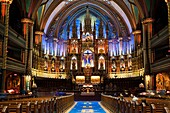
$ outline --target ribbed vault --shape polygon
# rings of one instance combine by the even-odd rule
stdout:
[[[58,2],[54,2],[54,4],[51,4],[51,5],[46,12],[46,14],[45,14],[41,24],[41,29],[44,29],[44,31],[47,35],[51,32],[53,32],[54,37],[58,37],[62,24],[67,20],[68,16],[70,16],[75,15],[69,21],[75,20],[73,19],[77,17],[75,16],[78,15],[82,13],[85,9],[85,8],[88,4],[91,13],[93,13],[101,17],[104,22],[106,22],[106,19],[108,19],[110,23],[112,23],[115,27],[116,30],[121,37],[122,33],[119,32],[123,29],[122,28],[127,30],[127,34],[130,34],[132,31],[132,29],[136,29],[135,21],[127,6],[124,4],[120,2],[114,1],[107,2],[103,1],[86,0],[83,0],[79,1],[73,1],[71,2],[66,4],[66,2],[64,1]],[[52,25],[54,28],[54,24],[57,24],[57,27],[52,29],[51,29]],[[106,18],[104,17],[109,17],[107,18]],[[55,31],[51,31],[51,30],[53,30]]]

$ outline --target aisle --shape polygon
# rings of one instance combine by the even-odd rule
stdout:
[[[77,101],[77,103],[74,107],[69,113],[106,113],[99,104],[99,102],[97,101]]]

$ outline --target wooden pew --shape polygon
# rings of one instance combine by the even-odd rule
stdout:
[[[119,107],[120,113],[124,113],[126,110],[125,104],[125,100],[124,99],[120,99],[122,100],[119,100],[119,105],[120,109]]]
[[[170,113],[170,108],[166,107],[164,107],[164,112],[162,113]]]
[[[125,100],[120,100],[120,98],[107,95],[103,95],[102,93],[101,100],[101,104],[107,108],[110,112],[114,112],[119,113],[117,112],[124,113],[125,108],[126,110]]]
[[[0,105],[0,113],[1,113],[1,112],[4,107],[3,105]]]
[[[1,113],[22,113],[22,107],[21,106],[23,105],[19,104],[16,104],[16,105],[2,106],[1,107],[2,109],[1,110],[0,109]],[[2,107],[3,107],[4,108],[2,108]]]
[[[151,104],[151,107],[152,113],[163,113],[164,111],[164,107],[166,107],[162,104]]]
[[[48,113],[48,100],[45,100],[45,105],[44,109],[45,113]]]
[[[133,103],[135,103],[135,113],[142,113],[142,107],[141,103],[140,103],[137,101]]]
[[[0,106],[8,106],[8,112],[23,113],[28,113],[33,112],[34,113],[38,113],[38,111],[41,107],[42,106],[37,104],[39,103],[36,101],[37,102],[32,103],[34,102],[30,103],[30,102],[25,103],[27,102],[21,104],[20,102],[19,104],[14,102],[8,103],[3,103],[5,104],[0,103],[3,104]]]
[[[130,111],[130,113],[135,113],[135,103],[132,101],[130,101],[130,107],[129,105]]]
[[[125,99],[125,105],[126,109],[125,113],[130,113],[130,107],[129,107],[130,105],[130,101]]]
[[[151,113],[151,109],[150,105],[146,105],[143,101],[142,104],[142,113]]]
[[[44,110],[45,105],[44,107],[44,101],[43,100],[39,103],[38,110],[39,108],[38,112],[41,113],[45,113],[45,108]]]
[[[14,113],[14,112],[18,113],[22,113],[22,107],[21,102],[20,104],[14,105],[9,105],[8,108],[9,113],[12,113],[10,112]]]
[[[2,113],[8,113],[8,106],[4,106],[1,112]]]
[[[118,100],[116,101],[115,97],[107,95],[101,94],[101,104],[107,108],[113,113],[115,112],[116,113],[170,113],[170,101],[168,100],[155,99],[147,98],[147,102],[143,101],[141,100],[143,99],[140,99],[136,102],[131,101],[131,98],[125,97],[124,100]],[[116,111],[117,110],[119,111]]]
[[[74,104],[74,96],[72,95],[68,96],[62,97],[57,98],[59,97],[51,98],[37,98],[39,99],[35,98],[23,99],[18,100],[6,101],[0,102],[1,110],[4,106],[8,106],[8,109],[7,107],[6,112],[10,111],[14,113],[53,113],[55,111],[57,113],[62,113],[68,108],[72,105]],[[18,108],[17,106],[18,104]]]
[[[26,104],[22,104],[22,112],[29,113],[31,112],[31,103],[29,102],[25,105]]]
[[[114,97],[114,104],[113,102],[114,106],[114,111],[117,112],[119,111],[118,100],[118,98],[116,97]]]

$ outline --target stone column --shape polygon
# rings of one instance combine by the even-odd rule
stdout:
[[[37,52],[38,51],[39,52],[38,61],[37,60],[38,65],[37,69],[40,70],[41,70],[41,65],[42,51],[42,45],[41,47],[42,43],[41,45],[42,41],[42,35],[45,34],[41,31],[35,31],[35,41],[36,45],[38,48]]]
[[[110,61],[109,57],[110,59],[109,55],[108,50],[109,52],[109,45],[107,45],[105,50],[105,54],[107,57],[106,56],[107,61],[107,65],[105,67],[106,73],[108,78],[109,72],[110,71],[109,68],[110,70],[109,66],[110,68],[109,62],[110,64],[109,60]],[[108,41],[105,40],[105,44],[108,44]]]
[[[98,70],[98,40],[95,40],[94,45],[94,54],[95,52],[94,57],[94,64],[95,72],[99,71]]]
[[[27,71],[28,69],[27,75],[30,75],[31,77],[30,86],[30,90],[32,90],[33,79],[32,76],[32,65],[33,51],[33,42],[34,44],[33,39],[33,29],[34,25],[33,27],[34,23],[32,20],[31,20],[29,24],[30,30],[29,28],[30,32],[30,38],[29,42],[30,40],[29,45],[29,49],[28,62],[28,66]]]
[[[34,44],[33,39],[33,28],[34,22],[32,20],[29,25],[30,25],[30,41],[29,45],[30,43],[29,54],[29,61],[30,65],[28,65],[29,69],[29,72],[31,76],[32,74],[32,58],[33,54],[32,56],[33,51],[32,53],[33,49],[33,42]]]
[[[149,86],[145,88],[148,89],[146,88],[152,89],[154,84],[152,80],[152,76],[150,75],[152,75],[151,64],[151,41],[150,41],[152,37],[152,24],[153,20],[152,18],[148,18],[146,19],[142,22],[143,34],[143,46],[144,62],[144,73],[145,77],[147,75],[151,78],[146,81],[146,78],[145,81],[145,86]]]
[[[3,50],[3,56],[2,71],[1,87],[0,92],[2,92],[3,93],[5,89],[6,74],[6,70],[7,58],[7,52],[8,42],[8,38],[9,24],[9,12],[10,4],[11,4],[13,0],[0,0],[1,4],[5,5],[6,10],[4,10],[4,15],[5,13],[4,17],[5,15],[5,21],[4,19],[5,23],[4,21],[5,28],[4,31],[4,35]]]
[[[146,45],[146,39],[145,34],[146,36],[146,29],[145,31],[146,27],[145,26],[147,25],[143,24],[142,24],[143,38],[143,57],[144,61],[143,59],[144,64],[143,62],[144,66],[144,71],[146,70],[146,66],[147,62],[148,62],[146,58],[147,58],[147,52],[146,48],[147,50]],[[146,72],[144,72],[144,73],[145,73]]]
[[[127,42],[128,42],[128,47],[127,47],[127,55],[126,55],[127,57],[126,58],[127,59],[127,62],[125,62],[125,71],[131,71],[131,69],[129,69],[129,66],[128,63],[129,63],[129,55],[131,55],[131,53],[130,53],[130,47],[131,45],[130,45],[131,37],[130,36],[128,37],[128,41]],[[136,65],[138,64],[135,62],[135,65],[133,65],[134,63],[132,62],[132,60],[131,61],[132,62],[132,69],[136,69]],[[135,57],[135,56],[134,57]],[[132,59],[132,58],[131,58]]]
[[[143,32],[143,46],[144,60],[144,74],[146,75],[150,75],[152,73],[151,70],[150,64],[151,62],[151,44],[150,40],[152,36],[152,24],[153,20],[152,18],[148,18],[146,19],[142,22]]]
[[[6,16],[8,15],[9,16],[9,10],[10,4],[14,1],[12,0],[0,0],[1,4],[1,19],[2,23],[5,23],[6,21]],[[8,12],[8,14],[6,13]],[[8,10],[8,11],[7,11],[7,10]]]
[[[169,47],[168,45],[169,48],[168,49],[170,50],[170,0],[165,0],[166,4],[167,2],[168,10],[168,25],[169,37]]]
[[[53,44],[54,48],[54,56],[57,56],[57,45],[58,39],[56,38],[53,39],[54,43],[53,41],[54,46]]]
[[[24,72],[26,75],[27,66],[27,62],[28,48],[28,26],[29,20],[26,18],[22,19],[21,21],[23,24],[23,36],[25,40],[25,51],[24,60],[25,68],[25,72]],[[21,80],[21,90],[26,90],[26,85],[25,81],[24,77],[25,79],[24,75]]]
[[[141,44],[141,30],[136,30],[132,33],[134,34],[135,42],[136,55],[134,55],[138,58],[136,60],[137,68],[138,69],[140,69],[140,64],[139,59],[140,55],[139,51]]]
[[[25,74],[26,72],[27,68],[26,70],[27,62],[28,48],[28,41],[29,35],[28,37],[29,31],[29,21],[31,21],[27,18],[22,19],[21,21],[23,24],[23,34],[25,41],[25,61],[24,59],[25,63]]]
[[[27,75],[31,76],[32,74],[32,56],[33,42],[33,26],[34,22],[30,19],[29,18],[25,18],[20,21],[23,23],[23,29],[24,39],[26,40],[25,44],[26,42],[25,49],[26,47],[25,52],[25,75]],[[26,84],[24,82],[23,86],[24,84],[24,89],[26,88]]]
[[[5,1],[6,0],[0,0],[1,4],[1,22],[4,23],[5,22],[4,19],[5,21],[6,10],[7,6],[6,8],[7,4]]]
[[[25,57],[25,63],[27,70],[26,68],[27,72],[26,72],[28,75],[28,72],[30,76],[31,74],[31,70],[28,70],[32,68],[32,56],[33,42],[33,26],[34,22],[30,19],[29,18],[25,18],[20,21],[23,23],[23,31],[24,37],[26,41]],[[28,61],[27,59],[28,56]]]
[[[119,55],[122,55],[123,53],[122,48],[123,50],[122,45],[123,41],[122,43],[123,38],[121,37],[119,37]]]

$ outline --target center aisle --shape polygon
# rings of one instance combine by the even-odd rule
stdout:
[[[75,105],[71,111],[68,113],[106,113],[101,106],[100,106],[98,101],[77,101],[76,105]]]

